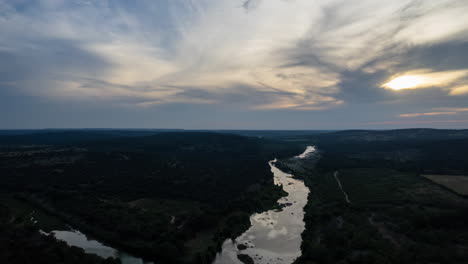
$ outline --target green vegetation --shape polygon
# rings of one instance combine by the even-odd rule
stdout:
[[[303,234],[302,255],[295,263],[465,263],[468,258],[468,228],[464,223],[468,217],[468,202],[465,198],[422,177],[421,172],[436,171],[445,173],[466,174],[468,159],[463,153],[468,147],[465,131],[448,131],[445,136],[441,131],[425,130],[410,130],[406,131],[355,131],[324,134],[307,137],[308,143],[317,145],[320,153],[311,159],[291,159],[281,160],[277,165],[303,179],[311,190],[305,216],[306,229]],[[352,203],[348,204],[333,175],[336,171],[343,188]],[[416,139],[410,140],[414,135],[418,135]]]
[[[296,263],[465,263],[468,258],[468,201],[462,196],[423,177],[427,174],[454,175],[468,175],[468,130],[454,130],[410,129],[389,131],[346,131],[310,134],[306,131],[294,132],[267,132],[263,131],[241,132],[255,137],[202,132],[166,133],[146,131],[82,131],[0,136],[0,147],[0,202],[3,218],[0,230],[0,247],[9,249],[9,255],[0,255],[6,260],[25,253],[16,243],[29,244],[35,258],[55,263],[58,254],[67,263],[68,257],[82,263],[112,263],[113,260],[103,260],[38,233],[38,229],[53,230],[68,224],[115,247],[160,263],[211,263],[225,239],[236,237],[250,227],[249,214],[279,206],[275,203],[285,192],[275,185],[267,161],[276,157],[280,159],[276,166],[302,179],[311,190],[305,216],[306,229],[303,234],[302,255]],[[307,159],[287,158],[301,153],[306,145],[317,145],[318,153]],[[31,226],[30,217],[32,210],[38,223]],[[238,258],[247,263],[251,260],[240,254]],[[349,196],[350,204],[346,201],[343,191]],[[16,263],[29,263],[20,258]],[[337,177],[341,183],[343,190],[339,188]]]
[[[17,217],[11,212],[9,208],[0,203],[0,262],[12,264],[41,263],[45,264],[52,263],[75,264],[75,263],[92,264],[116,264],[121,262],[110,258],[105,260],[95,255],[85,254],[82,249],[75,247],[69,247],[63,242],[57,240],[53,237],[40,234],[38,229],[29,220],[29,216]],[[10,203],[9,205],[20,210],[25,209],[21,205],[13,206]]]
[[[123,137],[110,136],[104,140],[102,131],[95,135],[59,132],[38,135],[36,140],[34,135],[15,136],[11,144],[2,146],[0,154],[0,190],[16,197],[33,207],[59,218],[64,222],[115,247],[160,263],[211,263],[226,238],[235,238],[250,226],[249,217],[251,213],[275,207],[277,199],[285,194],[281,188],[275,185],[267,161],[275,157],[286,157],[302,151],[300,147],[271,140],[216,133],[159,133],[155,135],[127,135]],[[15,211],[19,204],[8,203]],[[46,222],[41,221],[37,224],[42,227]],[[26,142],[31,145],[18,145]]]
[[[461,195],[468,196],[468,177],[466,176],[454,175],[421,175],[424,177],[456,193]]]

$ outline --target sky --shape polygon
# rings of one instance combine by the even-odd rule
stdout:
[[[468,2],[464,0],[401,0],[385,1],[363,0],[73,0],[0,0],[0,129],[43,128],[174,128],[197,129],[388,129],[413,127],[468,128],[468,12]]]

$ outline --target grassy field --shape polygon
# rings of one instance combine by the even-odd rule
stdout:
[[[357,169],[346,169],[340,170],[340,178],[344,188],[355,205],[363,207],[372,207],[373,205],[390,204],[394,204],[419,203],[436,205],[437,204],[444,204],[456,202],[464,202],[464,200],[450,192],[434,184],[425,180],[415,173],[403,172],[395,170],[383,168],[359,168]]]
[[[424,177],[453,191],[459,194],[464,195],[468,195],[468,177],[466,176],[444,175],[421,175]]]
[[[311,190],[305,216],[306,229],[303,234],[302,255],[295,263],[412,263],[465,263],[468,258],[468,228],[465,223],[468,218],[468,199],[454,191],[453,187],[420,175],[468,175],[468,157],[464,151],[468,146],[468,130],[403,129],[399,130],[375,131],[354,130],[320,134],[300,137],[317,148],[316,158],[281,160],[279,167],[302,179]],[[438,179],[452,182],[458,188],[466,187],[460,180],[446,176]],[[344,191],[349,197],[351,203],[347,204],[334,175],[336,171]]]
[[[406,172],[388,168],[336,168],[336,170],[326,170],[315,168],[309,164],[311,161],[294,159],[281,162],[283,168],[289,168],[304,181],[311,190],[305,216],[306,230],[303,234],[302,255],[295,263],[464,263],[468,256],[468,229],[464,223],[467,216],[468,200],[439,185],[427,180],[416,173]],[[348,194],[351,204],[347,203],[333,175],[335,171],[339,171],[339,177],[344,191]]]

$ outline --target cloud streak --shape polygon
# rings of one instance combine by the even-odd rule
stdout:
[[[374,122],[366,123],[369,125],[408,125],[427,124],[432,124],[449,123],[447,124],[456,123],[468,123],[468,120],[429,120],[427,121],[390,121]]]
[[[340,0],[295,0],[246,0],[165,0],[149,1],[41,0],[35,1],[10,0],[0,2],[0,87],[18,94],[58,100],[93,101],[126,107],[149,108],[168,104],[209,105],[258,111],[290,110],[297,111],[318,111],[338,109],[351,113],[357,105],[374,103],[395,104],[412,99],[415,105],[426,102],[432,88],[441,91],[439,103],[432,103],[431,107],[449,107],[468,96],[468,54],[464,56],[468,43],[468,5],[462,0],[415,1],[411,0],[396,0],[384,4],[371,0],[348,1]],[[397,77],[417,74],[424,82],[404,91],[381,89],[381,85]],[[408,106],[408,113],[426,113],[423,109],[412,109]]]
[[[468,73],[468,69],[464,69],[451,71],[446,71],[436,72],[425,69],[420,69],[400,74],[398,76],[392,77],[390,81],[382,85],[382,87],[395,90],[416,89],[431,88],[435,87],[448,90],[450,95],[461,95],[465,93],[466,85],[458,86],[456,85],[467,81]]]
[[[410,117],[432,116],[443,115],[454,115],[458,113],[456,112],[430,112],[426,113],[418,113],[400,114],[399,117],[407,118]]]

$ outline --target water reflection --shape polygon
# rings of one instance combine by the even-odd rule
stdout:
[[[231,240],[226,240],[223,245],[222,251],[215,260],[213,264],[232,264],[230,263],[242,264],[237,257],[238,254],[247,254],[257,263],[261,264],[265,263],[282,263],[287,264],[292,263],[295,259],[301,255],[300,246],[302,241],[301,236],[305,226],[303,221],[304,213],[303,209],[307,202],[307,198],[309,190],[302,181],[294,179],[291,174],[287,174],[274,166],[275,160],[269,162],[274,178],[275,184],[282,185],[288,196],[282,198],[277,202],[285,207],[280,211],[272,210],[257,214],[252,215],[250,219],[252,226],[244,233],[233,241]],[[316,151],[314,147],[308,147],[303,153],[296,158],[304,158]],[[246,249],[238,248],[239,245],[246,245]]]
[[[314,146],[308,146],[305,151],[301,154],[295,157],[302,159],[307,157],[312,154],[316,150]]]
[[[55,230],[50,233],[54,235],[57,239],[65,242],[69,245],[78,247],[83,249],[86,253],[95,254],[101,257],[106,258],[111,257],[120,259],[122,264],[154,264],[153,262],[149,262],[137,257],[133,256],[129,254],[105,245],[98,241],[90,239],[84,234],[77,230],[66,231],[62,230]],[[45,232],[41,230],[41,233],[45,234],[49,234]]]

